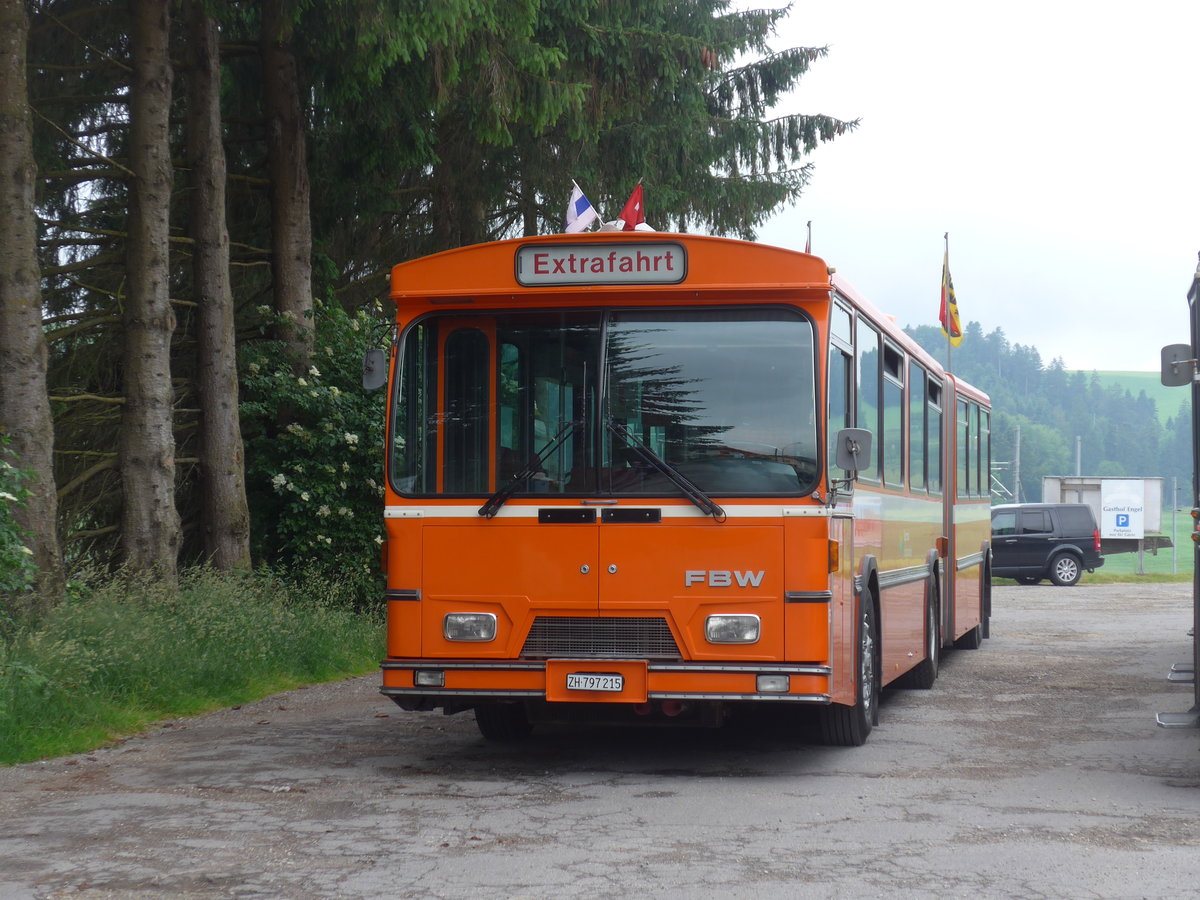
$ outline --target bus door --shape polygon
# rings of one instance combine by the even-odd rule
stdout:
[[[405,356],[411,377],[424,378],[423,388],[435,390],[436,407],[407,416],[416,433],[403,436],[415,445],[413,455],[427,461],[422,485],[439,497],[439,505],[425,508],[422,555],[423,591],[430,635],[445,612],[470,606],[497,613],[500,630],[517,640],[535,615],[595,615],[597,608],[597,526],[558,499],[586,458],[585,429],[572,425],[584,412],[590,377],[581,358],[572,369],[565,340],[547,339],[528,318],[516,324],[502,317],[474,318],[444,317],[415,328],[405,343],[424,341],[424,349],[409,347]],[[498,505],[492,517],[480,515],[481,497],[497,498],[506,490],[520,499]],[[422,393],[412,384],[404,392],[408,403]],[[546,504],[530,504],[529,496],[545,496]],[[507,645],[501,652],[515,656]]]

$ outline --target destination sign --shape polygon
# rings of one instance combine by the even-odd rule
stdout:
[[[529,245],[520,247],[516,254],[516,277],[519,284],[529,286],[672,284],[682,283],[686,275],[687,261],[685,248],[680,243],[659,241],[615,244],[606,242],[593,244]]]

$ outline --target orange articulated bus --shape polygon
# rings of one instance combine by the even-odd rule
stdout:
[[[386,501],[387,642],[382,692],[406,710],[474,711],[482,734],[491,740],[523,737],[539,721],[720,721],[740,704],[810,703],[819,710],[822,738],[830,744],[861,745],[877,720],[881,688],[894,683],[930,688],[945,646],[977,647],[987,631],[989,608],[989,409],[986,395],[959,381],[812,255],[741,241],[689,235],[610,232],[536,237],[471,246],[398,265],[391,276],[398,331],[391,358]]]

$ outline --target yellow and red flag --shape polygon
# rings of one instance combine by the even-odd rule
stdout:
[[[941,300],[939,317],[943,331],[952,347],[956,347],[961,343],[963,335],[957,302],[949,268],[947,247],[945,252],[941,287]]]

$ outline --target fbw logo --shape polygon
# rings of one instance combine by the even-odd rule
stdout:
[[[1116,515],[1116,527],[1121,528],[1130,528],[1130,515],[1123,513]]]

